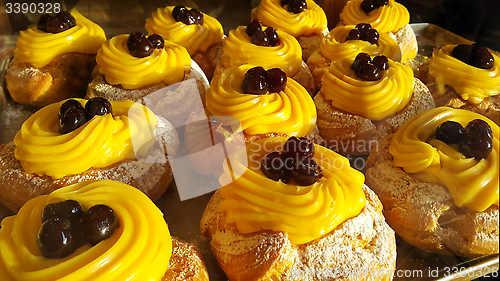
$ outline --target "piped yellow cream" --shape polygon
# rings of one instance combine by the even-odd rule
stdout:
[[[327,100],[331,101],[333,106],[353,114],[359,115],[375,121],[381,120],[398,112],[408,103],[412,96],[414,84],[414,79],[413,72],[409,66],[389,60],[389,69],[381,72],[382,79],[374,81],[361,80],[351,68],[354,58],[347,58],[340,61],[335,61],[331,63],[329,71],[322,76],[322,86],[321,91]]]
[[[346,158],[322,146],[315,145],[315,153],[313,158],[323,171],[323,177],[313,184],[308,186],[299,186],[292,183],[286,184],[281,181],[274,181],[266,177],[260,169],[260,164],[264,156],[273,151],[280,151],[287,139],[283,137],[262,139],[251,143],[230,156],[231,170],[225,165],[223,174],[219,180],[223,187],[219,190],[223,200],[218,207],[226,213],[226,223],[235,223],[240,233],[251,233],[263,230],[279,231],[286,232],[291,242],[295,244],[304,244],[320,237],[328,233],[344,221],[359,214],[366,201],[362,186],[364,182],[364,174],[352,168]]]
[[[452,56],[451,53],[456,45],[447,45],[439,49],[435,49],[431,58],[429,58],[429,74],[434,77],[440,93],[443,94],[445,90],[445,85],[452,87],[462,98],[472,104],[480,104],[485,97],[500,95],[500,58],[496,55],[492,53],[494,60],[494,65],[492,69],[481,69],[467,64]]]
[[[282,133],[291,136],[304,136],[312,132],[316,123],[317,115],[314,103],[309,93],[297,82],[288,77],[286,88],[282,91],[275,93],[268,93],[264,95],[253,95],[243,94],[241,88],[241,84],[246,72],[255,65],[244,64],[246,65],[232,67],[225,70],[217,79],[213,79],[210,88],[206,91],[207,107],[212,116],[228,116],[233,117],[241,123],[241,128],[245,134],[251,134]]]
[[[126,159],[134,159],[146,155],[147,151],[155,141],[155,135],[157,120],[153,112],[144,106],[129,100],[111,102],[113,113],[95,117],[77,129],[66,134],[59,134],[59,121],[58,114],[60,107],[64,101],[46,106],[36,112],[24,122],[20,130],[14,138],[15,150],[15,156],[21,163],[25,173],[33,173],[40,176],[47,175],[55,179],[71,174],[77,174],[92,168],[102,168]],[[77,99],[83,106],[88,100]]]
[[[410,18],[408,10],[402,5],[393,0],[389,0],[388,5],[385,5],[374,10],[367,14],[359,7],[363,0],[351,0],[346,3],[340,15],[340,18],[343,24],[348,25],[355,25],[359,23],[368,23],[380,33],[387,33],[392,32],[394,33],[402,28],[409,23]]]
[[[331,31],[327,37],[324,37],[320,46],[320,53],[330,61],[335,61],[343,59],[356,57],[357,54],[361,52],[367,53],[371,56],[384,55],[388,58],[397,61],[401,61],[401,51],[399,46],[395,40],[387,34],[383,33],[379,34],[378,44],[372,44],[366,41],[360,40],[350,40],[346,41],[346,38],[351,30],[355,28],[355,25],[349,25],[345,26],[338,26]]]
[[[165,8],[158,8],[156,12],[153,12],[151,18],[146,19],[145,29],[151,34],[160,34],[164,39],[178,44],[186,48],[190,55],[193,55],[195,52],[200,51],[205,52],[209,46],[216,44],[221,42],[223,37],[223,28],[218,20],[206,14],[203,14],[204,20],[202,25],[197,24],[187,25],[181,22],[177,22],[172,16],[172,11],[175,6],[169,6]]]
[[[499,126],[484,116],[470,111],[445,107],[440,107],[415,116],[403,125],[394,136],[389,149],[394,158],[392,163],[398,167],[402,167],[407,173],[411,173],[421,179],[430,182],[436,182],[445,184],[451,195],[457,207],[468,207],[476,211],[483,211],[492,205],[499,205]],[[471,158],[466,158],[463,154],[444,143],[435,139],[434,135],[438,126],[446,121],[455,121],[466,127],[468,123],[475,119],[482,119],[490,125],[493,135],[493,149],[488,158],[479,160]]]
[[[56,190],[50,194],[37,197],[27,202],[16,215],[4,218],[1,224],[0,235],[0,274],[2,281],[18,281],[93,280],[97,281],[150,280],[160,281],[168,268],[168,264],[172,251],[172,244],[169,230],[161,212],[146,195],[137,189],[128,185],[114,181],[106,180],[104,181],[82,182]],[[84,245],[65,258],[49,259],[42,256],[37,246],[37,237],[41,222],[42,209],[48,204],[71,199],[76,200],[86,209],[98,204],[106,204],[114,210],[119,220],[119,226],[110,237],[91,247],[90,244]]]
[[[186,49],[178,44],[165,40],[165,47],[161,49],[154,49],[153,53],[149,56],[142,58],[132,56],[127,46],[128,34],[122,34],[114,37],[104,42],[96,57],[99,72],[104,75],[107,82],[112,85],[120,85],[125,89],[135,89],[158,83],[162,81],[169,85],[180,82],[184,78],[185,72],[189,71],[191,64],[191,59]]]
[[[327,28],[327,18],[323,9],[312,0],[306,0],[307,8],[301,12],[296,14],[288,11],[287,9],[288,5],[282,6],[281,4],[282,0],[262,0],[259,5],[257,11],[257,19],[267,26],[270,26],[284,31],[296,37],[301,36],[307,36],[315,34],[317,35]]]
[[[77,25],[63,32],[53,34],[39,30],[36,26],[31,27],[24,31],[21,31],[17,41],[15,52],[16,57],[22,62],[30,64],[37,68],[43,67],[50,63],[54,58],[62,54],[71,53],[96,54],[102,44],[106,39],[105,33],[101,27],[87,19],[74,9],[70,12],[75,18]]]
[[[250,63],[261,66],[267,69],[276,67],[280,68],[290,77],[296,74],[299,70],[302,64],[302,50],[300,45],[295,37],[283,31],[277,30],[280,42],[277,46],[258,46],[251,43],[251,38],[247,35],[245,26],[239,26],[237,29],[229,31],[229,35],[225,40],[224,53],[230,57],[231,61],[231,66],[241,65]]]

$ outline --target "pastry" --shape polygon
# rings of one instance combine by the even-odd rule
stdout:
[[[147,97],[149,100],[148,104],[155,113],[167,119],[176,127],[184,125],[194,105],[204,100],[205,91],[208,86],[208,81],[202,70],[190,57],[186,49],[157,35],[149,35],[147,38],[156,37],[163,43],[153,49],[145,35],[139,32],[134,33],[118,35],[103,43],[102,47],[98,52],[96,59],[98,64],[93,73],[94,77],[87,90],[86,98],[103,97],[109,100],[129,100],[138,101]],[[158,111],[155,106],[168,109]]]
[[[127,280],[135,279],[142,280],[208,280],[208,276],[202,257],[196,248],[170,235],[168,227],[161,212],[150,199],[133,187],[116,181],[104,180],[82,182],[59,189],[48,195],[39,196],[27,202],[16,215],[4,218],[1,224],[0,235],[0,275],[4,281],[24,280]],[[105,226],[97,230],[107,234],[96,242],[90,232],[95,231],[95,227],[87,222],[92,220]],[[72,215],[66,215],[60,206],[57,211],[51,212],[50,206],[65,204],[72,202]],[[60,232],[47,230],[60,221],[66,223]],[[46,242],[51,237],[57,241],[57,236],[63,233],[65,238],[64,242],[50,244]],[[106,209],[96,221],[89,213],[97,213],[96,206]],[[82,235],[76,235],[78,226],[84,230]],[[106,219],[99,221],[104,214]]]
[[[306,61],[314,50],[318,49],[322,39],[328,32],[327,21],[326,15],[321,7],[311,0],[293,0],[289,1],[275,0],[262,0],[258,6],[252,10],[252,20],[257,20],[266,26],[271,26],[279,30],[285,31],[296,38],[302,48],[302,59]]]
[[[296,178],[286,184],[280,179],[276,181],[268,177],[263,173],[261,161],[274,151],[287,147],[287,138],[280,137],[257,140],[230,156],[231,170],[224,166],[224,173],[219,180],[223,186],[213,195],[204,212],[200,225],[202,234],[210,240],[212,252],[230,280],[331,280],[338,277],[344,280],[391,280],[394,273],[396,257],[395,234],[385,222],[381,212],[382,207],[376,195],[364,184],[364,177],[362,173],[351,168],[347,159],[319,145],[314,145],[312,160],[321,168],[323,177],[314,179],[307,185],[299,185]]]
[[[405,241],[425,251],[462,256],[471,258],[494,253],[498,254],[499,246],[499,209],[498,205],[499,183],[499,126],[482,115],[466,110],[440,107],[415,116],[407,122],[394,134],[388,137],[381,145],[380,149],[370,154],[367,164],[366,182],[378,195],[384,207],[384,214],[388,223]],[[483,146],[469,145],[471,140],[485,132],[471,130],[470,122],[488,124],[491,130],[489,155],[480,154]],[[453,143],[445,136],[459,136],[451,131],[443,129],[452,121],[457,122],[465,128],[461,134],[462,138],[458,143]],[[473,152],[473,157],[467,154]],[[484,121],[472,121],[476,119]]]
[[[196,9],[187,8],[179,5],[180,6],[168,6],[165,8],[158,8],[156,12],[153,12],[151,18],[146,19],[145,29],[151,34],[158,34],[164,37],[165,39],[178,44],[186,48],[193,60],[197,63],[207,76],[208,80],[212,79],[216,64],[222,55],[223,41],[224,34],[222,26],[218,20]],[[193,18],[190,14],[194,14]]]
[[[316,92],[316,87],[311,73],[307,65],[302,59],[302,50],[298,42],[292,35],[271,26],[267,28],[256,21],[252,21],[248,26],[240,26],[237,28],[229,31],[229,35],[224,40],[225,44],[223,49],[224,53],[216,66],[214,76],[221,75],[224,70],[230,67],[245,64],[259,65],[267,69],[272,68],[281,68],[290,77],[301,84],[313,96]],[[276,41],[271,44],[264,30],[270,30]]]
[[[71,108],[71,113],[64,114],[68,119],[57,117],[65,101],[49,105],[39,110],[26,120],[12,142],[0,146],[0,202],[13,211],[17,211],[26,201],[37,196],[49,193],[63,186],[91,179],[113,179],[133,186],[141,190],[153,200],[157,200],[167,188],[173,177],[169,161],[166,156],[173,157],[177,151],[179,144],[179,139],[174,127],[166,120],[156,116],[144,106],[129,100],[111,102],[111,113],[91,117],[79,118],[76,120],[90,121],[78,123],[76,129],[69,126],[81,111],[76,105]],[[78,99],[72,101],[88,108],[91,100]],[[64,132],[58,127],[61,122],[74,131]]]
[[[368,155],[370,151],[378,148],[378,140],[397,130],[406,121],[415,115],[435,107],[434,102],[426,86],[418,79],[413,77],[413,73],[409,66],[385,58],[387,64],[383,62],[385,70],[367,61],[370,60],[377,61],[376,57],[371,58],[367,53],[361,53],[355,58],[347,58],[340,61],[332,62],[328,72],[323,75],[321,89],[314,99],[318,114],[317,125],[327,147],[344,155]],[[379,72],[375,71],[372,76],[361,70],[369,70],[375,67],[379,68]],[[378,56],[383,60],[384,56]]]
[[[14,57],[10,64],[5,77],[7,88],[12,98],[16,102],[40,107],[72,97],[84,97],[87,86],[91,79],[91,73],[96,64],[95,58],[98,50],[106,39],[105,34],[101,27],[87,19],[74,9],[70,14],[66,12],[59,17],[48,19],[45,14],[45,24],[42,18],[38,25],[21,32],[18,38]],[[69,21],[65,24],[69,29],[64,30],[51,28],[47,29],[46,25],[56,21],[62,21],[63,19]]]
[[[357,25],[339,26],[333,29],[327,36],[323,38],[322,42],[318,50],[314,51],[307,61],[307,63],[312,73],[318,89],[321,89],[321,78],[324,72],[327,71],[332,61],[335,61],[350,57],[355,57],[358,53],[363,52],[368,53],[370,56],[383,55],[395,61],[401,62],[401,50],[395,40],[389,35],[384,33],[380,34],[368,24],[361,23]]]
[[[413,30],[409,24],[410,16],[408,10],[401,4],[393,0],[378,1],[374,0],[352,0],[347,2],[340,16],[341,21],[340,25],[355,25],[361,23],[368,23],[380,33],[387,33],[396,40],[400,47],[402,53],[401,62],[405,63],[415,58],[417,54],[418,47],[416,37]]]
[[[485,47],[476,43],[471,45],[447,45],[434,50],[428,64],[421,67],[418,76],[425,82],[434,98],[436,106],[446,106],[474,111],[487,117],[496,123],[500,125],[500,58],[493,52],[491,52]],[[471,53],[473,47],[475,55],[471,59]],[[476,64],[483,60],[483,65]]]

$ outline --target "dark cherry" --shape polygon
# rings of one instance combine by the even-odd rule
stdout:
[[[196,9],[192,9],[188,11],[195,19],[195,23],[201,25],[204,23],[204,17],[203,13],[200,10]]]
[[[346,36],[346,41],[351,40],[361,40],[361,34],[360,30],[356,29],[351,29],[349,33],[347,37]]]
[[[130,52],[132,52],[132,48],[133,46],[139,39],[146,38],[144,34],[143,33],[139,31],[135,31],[135,32],[130,33],[127,42],[127,46]]]
[[[59,131],[61,134],[65,134],[71,132],[75,130],[81,126],[86,123],[87,119],[86,118],[85,111],[80,108],[75,107],[71,107],[62,114],[59,119]]]
[[[447,144],[451,144],[460,143],[462,140],[465,134],[464,135],[465,130],[461,124],[457,122],[453,121],[445,121],[438,126],[436,130],[436,139],[440,140]]]
[[[466,127],[465,129],[467,133],[477,135],[485,135],[489,137],[492,137],[492,130],[488,123],[485,121],[481,119],[475,119],[471,121],[470,121]]]
[[[360,66],[360,67],[356,73],[356,74],[360,79],[370,81],[375,81],[380,79],[381,77],[380,69],[375,65],[371,63],[370,63]]]
[[[304,157],[296,162],[295,163],[294,167],[291,171],[291,175],[294,181],[299,185],[305,186],[310,185],[316,182],[316,180],[322,178],[322,170],[312,158]]]
[[[361,66],[371,62],[371,58],[369,54],[365,53],[359,53],[356,57],[352,65],[351,64],[351,69],[353,69],[356,73],[358,70]]]
[[[487,47],[482,44],[478,43],[474,43],[472,48],[471,58],[470,58],[472,66],[474,66],[483,69],[491,69],[494,65],[494,58],[490,52],[489,51]]]
[[[86,211],[83,217],[80,222],[81,228],[87,240],[91,245],[95,245],[101,241],[105,239],[110,237],[115,230],[119,227],[119,220],[114,211],[110,207],[105,205],[100,204],[93,206]]]
[[[491,152],[493,147],[493,143],[491,127],[483,120],[479,119],[475,119],[470,122],[465,128],[465,135],[460,143],[460,150],[466,158],[482,159],[486,159]]]
[[[246,28],[246,32],[249,37],[251,37],[258,31],[262,31],[262,26],[259,21],[255,20],[248,24]]]
[[[183,17],[188,11],[186,7],[181,5],[176,5],[172,11],[172,17],[177,21],[181,21],[181,17]]]
[[[38,22],[37,24],[37,28],[42,31],[47,32],[47,22],[48,22],[54,18],[54,17],[49,14],[45,14],[40,17]]]
[[[58,18],[54,18],[46,23],[46,28],[48,33],[59,33],[65,30],[65,23],[63,22]]]
[[[389,62],[387,57],[383,55],[377,55],[379,56],[375,56],[372,60],[372,63],[377,66],[380,70],[388,70],[389,68]]]
[[[355,28],[362,32],[365,32],[373,28],[372,27],[369,23],[360,23],[356,25]]]
[[[256,31],[251,38],[251,43],[258,46],[269,46],[270,44],[269,39],[264,31],[260,30],[261,31]]]
[[[269,40],[269,44],[272,46],[275,46],[279,44],[280,42],[277,31],[272,27],[267,27],[265,31],[265,33],[267,36]]]
[[[388,0],[365,0],[361,3],[360,8],[367,14],[376,9],[380,7],[388,4]]]
[[[305,0],[290,0],[288,4],[288,11],[293,13],[296,14],[300,13],[304,10],[307,9],[307,4]]]
[[[60,18],[59,19],[64,25],[64,30],[66,30],[75,26],[76,26],[76,20],[72,14],[70,12],[66,11],[62,11],[56,14],[56,18]]]
[[[68,109],[72,108],[76,108],[82,110],[84,110],[84,108],[82,104],[76,100],[72,99],[70,99],[66,101],[61,105],[58,116],[59,116],[60,119],[61,117]]]
[[[290,1],[291,0],[282,0],[281,2],[281,6],[287,5]]]
[[[379,35],[378,31],[372,28],[365,32],[365,38],[361,39],[369,42],[372,44],[378,44],[379,36]]]
[[[131,55],[135,57],[142,58],[146,57],[152,54],[154,49],[151,43],[145,38],[141,38],[133,45],[131,51]]]
[[[192,25],[197,23],[196,15],[192,13],[190,12],[192,11],[188,11],[179,16],[179,21],[187,25]]]
[[[287,77],[285,72],[279,68],[274,68],[267,70],[268,78],[267,77],[269,93],[270,92],[274,93],[282,91],[286,88],[287,78]]]
[[[157,49],[161,49],[164,48],[164,40],[162,36],[157,34],[152,34],[148,36],[147,39],[151,44],[153,48]]]
[[[250,75],[246,75],[242,82],[241,87],[244,94],[261,95],[265,95],[268,91],[268,86],[267,79],[261,75],[256,74],[252,74]]]
[[[260,167],[265,176],[275,181],[277,181],[284,178],[285,176],[285,163],[279,151],[274,151],[265,156],[261,162],[261,167]]]
[[[260,66],[257,66],[250,69],[246,72],[245,76],[252,75],[260,75],[267,79],[268,78],[268,74],[264,68]]]
[[[78,235],[72,225],[70,220],[66,218],[56,218],[58,217],[49,219],[43,223],[39,230],[37,241],[38,248],[44,257],[49,258],[62,258],[67,256],[74,252],[78,245]]]
[[[49,204],[45,206],[42,212],[42,223],[50,219],[55,218],[66,218],[70,220],[72,224],[78,224],[84,213],[83,209],[79,202],[72,200],[66,200],[58,202]]]
[[[85,106],[85,114],[87,118],[87,120],[91,120],[95,115],[100,115],[100,116],[108,114],[112,114],[112,108],[111,104],[107,99],[100,97],[96,97],[88,100]]]
[[[314,145],[312,141],[304,137],[290,137],[285,143],[283,149],[283,153],[287,158],[291,158],[296,160],[305,157],[312,157],[314,154]]]

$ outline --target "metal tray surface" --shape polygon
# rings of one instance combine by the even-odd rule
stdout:
[[[475,259],[468,259],[463,257],[433,254],[422,251],[406,243],[401,238],[397,237],[397,270],[393,280],[472,280],[482,276],[489,277],[498,277],[499,255],[486,256]],[[211,252],[209,241],[200,234],[199,223],[205,207],[213,193],[209,193],[192,199],[181,201],[174,181],[168,189],[156,203],[163,213],[172,235],[192,243],[198,246],[204,258],[211,280],[222,281],[228,280]],[[417,72],[419,67],[427,62],[427,58],[432,55],[433,49],[448,44],[470,43],[471,42],[435,25],[423,23],[424,24],[411,24],[416,34],[419,47],[417,58],[411,66]],[[3,97],[3,84],[0,84],[0,144],[10,142],[26,118],[37,109],[17,104],[7,94]],[[202,185],[212,183],[218,179],[208,176],[199,178],[195,184]],[[0,203],[0,219],[13,214]],[[3,47],[15,46],[15,37],[9,36],[3,38],[4,43],[9,42]]]

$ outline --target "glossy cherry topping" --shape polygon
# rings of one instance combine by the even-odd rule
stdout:
[[[283,91],[286,87],[287,77],[284,71],[279,68],[274,68],[267,70],[267,74],[268,88],[269,92],[273,93],[274,92],[278,92]]]
[[[37,26],[38,29],[49,33],[59,33],[67,30],[75,26],[76,26],[76,20],[70,12],[66,11],[61,11],[54,16],[47,14],[42,15],[39,19]]]
[[[66,218],[62,218],[54,217],[44,222],[40,228],[37,239],[37,244],[40,251],[45,258],[62,258],[68,256],[76,250],[78,245],[78,236],[77,229],[73,227],[71,221]]]
[[[263,95],[267,93],[268,89],[267,79],[261,75],[257,74],[251,74],[249,75],[245,75],[245,77],[242,82],[241,87],[244,94],[261,95]]]
[[[388,4],[389,1],[387,0],[365,0],[360,4],[360,8],[367,14],[368,14],[372,11],[381,7]]]
[[[483,69],[489,69],[493,68],[494,64],[494,58],[487,48],[483,44],[475,42],[471,45],[461,44],[455,46],[451,54],[451,55],[465,63],[470,65],[476,67]]]
[[[149,56],[153,53],[154,49],[150,41],[149,41],[145,38],[141,38],[134,44],[131,51],[131,55],[138,58],[143,58]]]
[[[147,39],[151,44],[153,48],[157,49],[161,49],[164,48],[164,40],[162,36],[157,34],[152,34],[148,36]]]
[[[351,40],[361,40],[366,41],[372,44],[378,44],[379,34],[377,30],[372,28],[370,24],[366,23],[361,23],[355,26],[355,28],[351,30],[346,38],[346,41]]]
[[[241,88],[244,94],[262,95],[267,93],[268,91],[271,93],[280,92],[286,88],[287,77],[284,71],[278,68],[268,69],[270,70],[265,71],[264,68],[259,66],[260,67],[254,67],[250,69],[246,72],[245,76],[241,84]]]
[[[375,57],[372,61],[370,57],[367,53],[359,53],[352,64],[350,68],[354,70],[357,77],[363,80],[372,81],[380,80],[382,77],[381,71],[387,70],[389,67],[388,59],[383,55]]]
[[[59,131],[61,134],[65,134],[75,130],[90,120],[96,115],[104,115],[110,113],[112,114],[112,107],[110,102],[104,98],[101,97],[92,98],[86,102],[85,109],[78,100],[70,99],[68,100],[61,105],[58,115],[59,115]]]
[[[306,186],[315,183],[317,179],[322,177],[322,170],[312,158],[304,157],[297,161],[291,171],[292,179],[299,185]]]
[[[483,120],[479,119],[475,119],[470,122],[465,128],[465,135],[460,144],[460,150],[466,158],[482,159],[486,159],[490,154],[493,148],[493,143],[491,127]]]
[[[276,30],[272,27],[268,27],[265,29],[265,33],[269,40],[270,47],[271,46],[275,46],[279,44],[280,42],[278,34]]]
[[[285,173],[285,163],[282,156],[280,152],[276,151],[274,151],[265,156],[261,164],[261,169],[266,176],[271,179],[275,181],[282,180],[286,177],[289,177]]]
[[[270,46],[269,38],[268,38],[266,33],[263,30],[259,30],[255,32],[251,38],[251,43],[258,46]]]
[[[260,31],[262,30],[262,26],[259,21],[255,20],[248,24],[246,28],[246,32],[249,37],[252,37],[255,32]]]
[[[288,157],[295,159],[299,159],[303,157],[312,157],[314,154],[314,145],[312,141],[304,137],[291,137],[284,143],[283,153]]]
[[[377,66],[380,70],[388,70],[389,66],[389,63],[388,58],[382,55],[377,55],[379,56],[375,56],[372,60],[372,63]]]
[[[131,55],[135,57],[142,58],[149,56],[152,54],[155,48],[163,48],[164,44],[164,39],[159,35],[153,34],[148,37],[137,31],[130,34],[127,41],[127,46]]]
[[[61,116],[60,114],[59,123],[59,131],[61,134],[65,134],[71,132],[75,130],[81,126],[86,123],[87,120],[82,106],[79,107],[71,107],[64,111],[64,112]]]
[[[143,33],[139,31],[135,31],[135,32],[130,33],[127,41],[127,46],[130,52],[132,51],[133,46],[139,39],[146,38],[146,37]]]
[[[445,121],[437,127],[436,132],[436,139],[440,140],[447,144],[451,144],[460,143],[462,140],[465,134],[465,130],[461,124],[457,122],[453,121]]]
[[[73,223],[78,223],[83,216],[84,212],[82,207],[78,201],[72,200],[66,200],[58,202],[49,204],[45,206],[42,212],[42,223],[48,220],[56,217],[59,218],[65,218],[69,219]]]
[[[246,31],[247,35],[251,38],[251,43],[258,46],[275,46],[279,44],[280,40],[277,31],[272,27],[268,27],[264,30],[260,22],[255,20],[246,26]]]
[[[188,10],[185,6],[180,5],[176,5],[172,11],[172,16],[177,22],[181,22],[187,25],[198,24],[202,25],[204,21],[204,16],[202,12],[196,9],[192,9]]]
[[[81,220],[81,228],[87,240],[91,245],[95,245],[101,241],[105,239],[110,237],[114,230],[119,227],[119,221],[114,211],[108,206],[100,204],[101,205],[95,205],[88,209]]]
[[[289,5],[288,6],[287,10],[292,13],[297,14],[301,12],[306,9],[307,9],[307,5],[306,0],[282,0],[281,2],[281,6]]]
[[[87,119],[87,120],[91,120],[94,116],[98,115],[100,116],[108,114],[112,114],[112,108],[111,104],[107,99],[100,97],[96,97],[88,100],[85,106],[85,112]]]

